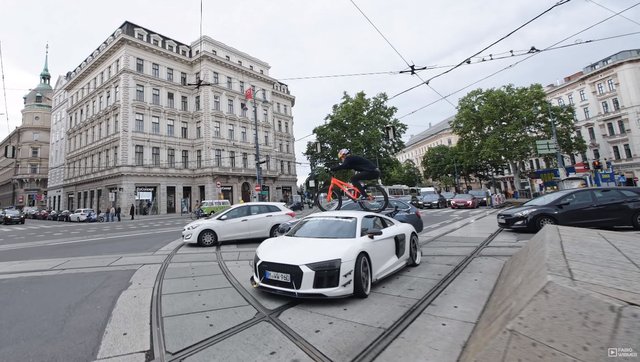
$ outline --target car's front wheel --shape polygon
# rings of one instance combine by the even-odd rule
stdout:
[[[409,266],[410,266],[414,267],[419,265],[421,261],[422,252],[419,243],[418,235],[412,234],[410,242],[409,257]]]
[[[633,215],[632,223],[635,230],[640,230],[640,212],[638,212]]]
[[[269,234],[269,237],[274,237],[278,236],[278,231],[279,225],[276,225],[272,227]]]
[[[218,243],[218,239],[216,233],[211,230],[204,230],[199,234],[198,239],[198,245],[206,247],[215,245]]]
[[[361,253],[357,257],[355,265],[354,282],[354,295],[360,298],[367,298],[370,293],[371,289],[371,269],[370,265],[369,260],[365,254]]]
[[[556,220],[555,219],[551,217],[546,215],[541,215],[543,216],[538,216],[534,221],[534,225],[535,231],[539,231],[540,230],[546,225],[553,225],[557,224]]]

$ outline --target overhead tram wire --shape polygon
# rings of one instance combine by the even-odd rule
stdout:
[[[374,28],[378,33],[405,63],[411,70],[411,74],[417,76],[420,80],[424,82],[421,76],[415,72],[415,65],[410,64],[405,58],[378,28],[369,18],[357,5],[353,0],[349,0],[356,8]],[[429,84],[429,88],[433,91],[439,96],[442,97],[441,93],[440,93],[431,86]],[[455,110],[456,106],[451,102],[445,98]]]
[[[470,59],[475,57],[479,54],[483,52],[512,35],[516,32],[523,28],[552,10],[559,6],[563,5],[567,3],[572,0],[560,0],[555,4],[551,7],[534,17],[510,32],[474,54],[466,58],[451,68],[445,71],[435,75],[429,78],[428,80],[407,89],[389,98],[389,100],[393,99],[416,88],[426,84],[428,85],[430,81],[448,73],[467,63]]]
[[[449,97],[462,91],[463,90],[492,77],[525,61],[536,55],[554,48],[557,45],[596,26],[601,24],[639,5],[639,2],[616,13],[569,36],[549,46],[538,52],[532,54],[524,59],[511,64],[501,69],[471,83],[445,96],[445,97]],[[426,108],[442,100],[441,98],[406,114],[405,114],[397,119],[401,119]]]
[[[9,134],[11,133],[9,119],[8,102],[7,104],[6,92],[5,81],[3,63],[2,51],[1,42],[0,43],[0,66],[2,81],[3,90],[5,107],[5,115],[6,117],[8,130]]]
[[[592,0],[584,0],[590,2],[612,13],[615,13],[615,10],[613,10]],[[623,15],[621,15],[619,16],[637,25],[640,25],[640,23],[634,20]]]

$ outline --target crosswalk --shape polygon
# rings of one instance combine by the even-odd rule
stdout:
[[[186,220],[178,219],[166,219],[148,223],[74,223],[38,221],[30,223],[28,220],[25,224],[18,224],[6,225],[0,224],[0,238],[3,233],[30,230],[35,230],[54,231],[57,229],[65,228],[69,229],[71,227],[89,232],[86,228],[100,228],[104,229],[113,226],[117,225],[119,229],[124,228],[156,227],[173,226],[177,226],[181,230],[183,225],[186,224]]]

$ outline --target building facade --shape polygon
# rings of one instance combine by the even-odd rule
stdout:
[[[400,162],[404,162],[408,160],[412,161],[420,171],[421,175],[423,173],[422,160],[424,155],[428,149],[439,145],[452,146],[456,144],[459,136],[453,134],[450,124],[456,116],[452,116],[431,127],[431,124],[428,129],[416,135],[412,135],[405,145],[405,147],[396,157]]]
[[[83,207],[105,210],[117,205],[127,212],[133,203],[137,213],[171,214],[191,211],[198,200],[225,198],[233,203],[254,200],[288,200],[296,190],[296,180],[292,109],[296,101],[286,85],[269,76],[269,64],[206,36],[188,45],[126,21],[76,68],[58,80],[54,93],[51,168],[48,205],[60,209],[71,209]],[[256,193],[257,167],[261,169],[263,183],[260,194]],[[253,99],[247,100],[247,89],[251,89]],[[260,160],[255,159],[259,147]],[[54,197],[61,198],[57,205]]]
[[[582,71],[564,78],[563,84],[547,86],[546,91],[550,101],[559,106],[571,105],[575,106],[575,127],[577,134],[587,142],[587,151],[577,159],[592,165],[594,161],[600,161],[603,165],[610,164],[616,174],[625,176],[625,184],[632,185],[640,174],[640,48],[618,52],[586,67]],[[565,156],[565,164],[575,164],[577,160],[575,156]]]
[[[40,75],[40,83],[26,95],[23,97],[24,105],[21,125],[11,132],[0,144],[0,206],[5,207],[12,206],[20,208],[27,207],[44,207],[46,203],[45,198],[48,186],[48,165],[52,99],[53,91],[50,82],[50,74],[48,70],[48,52],[46,53],[44,68]]]

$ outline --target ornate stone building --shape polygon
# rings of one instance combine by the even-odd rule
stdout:
[[[48,185],[48,168],[51,109],[53,91],[50,84],[50,74],[48,70],[48,50],[44,67],[40,75],[40,83],[24,97],[24,107],[22,111],[22,123],[5,138],[0,145],[0,206],[15,206],[21,208],[28,206],[45,206],[45,196]]]
[[[85,207],[104,210],[113,205],[120,206],[127,213],[132,203],[140,213],[178,213],[191,210],[197,200],[225,198],[232,202],[257,200],[256,185],[257,167],[261,167],[263,183],[260,199],[287,200],[296,190],[296,179],[292,108],[295,102],[286,85],[269,76],[269,64],[206,36],[188,45],[129,22],[123,22],[95,51],[58,81],[54,94],[50,197],[49,204],[59,209]],[[257,121],[254,117],[254,100],[247,101],[245,94],[249,88],[255,96]],[[260,160],[256,160],[255,127],[256,123]],[[54,197],[60,197],[60,203],[55,204]]]

